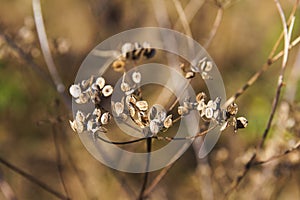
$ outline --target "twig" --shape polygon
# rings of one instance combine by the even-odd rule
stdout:
[[[232,187],[227,191],[225,195],[225,199],[228,198],[232,191],[236,189],[247,174],[255,162],[255,160],[257,156],[257,152],[262,148],[267,137],[271,126],[274,115],[275,114],[279,99],[281,91],[281,89],[283,86],[283,80],[287,62],[289,47],[290,49],[290,40],[294,22],[294,17],[291,18],[291,24],[289,28],[289,31],[288,29],[284,14],[280,4],[278,0],[274,0],[282,21],[284,36],[284,43],[283,58],[282,62],[281,71],[278,79],[278,83],[275,96],[273,101],[272,108],[269,119],[267,123],[266,129],[264,131],[262,138],[255,151],[250,159],[246,164],[243,172],[242,175],[238,176]]]
[[[190,23],[193,19],[196,14],[202,6],[204,4],[205,0],[190,0],[186,7],[185,6],[184,11],[188,24],[190,24]],[[175,24],[174,28],[176,31],[179,27],[180,23],[180,19],[179,18]]]
[[[144,176],[144,178],[141,190],[139,195],[138,200],[142,200],[144,199],[144,195],[148,180],[149,174],[149,169],[151,156],[152,140],[153,139],[149,138],[147,140],[147,153],[148,153],[147,157],[146,170]]]
[[[14,192],[11,187],[7,182],[7,181],[4,180],[3,174],[1,168],[0,170],[0,189],[2,192],[4,196],[7,200],[17,200],[17,198]]]
[[[267,136],[268,136],[269,130],[271,126],[278,104],[281,92],[281,88],[283,87],[284,77],[284,75],[287,63],[288,55],[291,34],[293,27],[294,21],[293,19],[290,27],[290,31],[289,31],[287,26],[286,19],[281,6],[278,0],[274,0],[281,18],[282,23],[284,32],[284,53],[282,62],[282,66],[280,74],[278,78],[278,84],[276,93],[272,106],[272,110],[268,121],[267,126],[263,134],[262,139],[258,146],[258,149],[261,149],[263,146]]]
[[[271,157],[265,160],[260,161],[256,161],[252,164],[255,165],[262,165],[278,159],[283,157],[295,151],[296,151],[300,150],[300,141],[298,144],[291,148],[287,150],[282,153]]]
[[[215,36],[220,25],[223,17],[223,13],[224,11],[222,7],[219,7],[213,26],[211,30],[208,38],[204,45],[204,48],[207,49],[210,45],[212,41]]]
[[[44,24],[41,7],[40,0],[32,0],[32,3],[34,18],[39,39],[43,55],[48,68],[50,74],[58,92],[60,93],[64,93],[65,88],[64,84],[63,84],[53,60],[48,42]]]
[[[150,194],[155,188],[158,184],[165,176],[171,168],[175,163],[175,162],[167,166],[163,169],[160,172],[155,178],[145,191],[144,194],[144,198],[148,197]]]
[[[272,49],[270,53],[266,63],[264,64],[263,64],[262,68],[258,71],[248,80],[246,84],[239,89],[238,89],[236,93],[228,99],[224,105],[227,106],[234,102],[237,98],[243,94],[249,87],[253,85],[264,72],[268,70],[269,67],[283,56],[284,52],[284,50],[280,51],[277,55],[274,56],[275,53],[279,45],[279,44],[283,37],[283,30],[280,35]],[[299,5],[299,0],[297,0],[295,4],[294,5],[289,18],[288,24],[290,24],[292,19],[294,16],[297,9],[298,3]],[[289,49],[290,50],[300,42],[300,36],[299,36],[290,44]]]
[[[43,189],[48,192],[52,194],[58,198],[62,200],[68,200],[70,199],[61,193],[57,191],[56,191],[49,186],[45,183],[39,180],[30,174],[27,173],[22,170],[16,166],[10,163],[1,157],[0,158],[0,163],[1,163],[7,167],[25,178]]]
[[[63,169],[61,157],[61,154],[58,142],[57,132],[55,127],[53,124],[53,138],[56,154],[57,169],[59,174],[60,179],[64,190],[67,197],[69,198],[69,194],[67,188],[67,186],[66,186],[63,174]]]
[[[239,89],[235,94],[228,99],[224,105],[227,106],[231,104],[233,102],[245,92],[248,88],[254,84],[257,80],[269,67],[280,59],[284,54],[284,50],[282,50],[272,58],[267,61],[262,67],[262,68],[258,71],[248,80],[246,84]],[[289,51],[294,47],[300,43],[300,36],[297,37],[297,38],[292,41],[289,47]]]
[[[184,29],[186,34],[192,38],[192,33],[185,13],[179,0],[173,0],[173,2],[175,6],[177,12],[179,16],[179,19]]]

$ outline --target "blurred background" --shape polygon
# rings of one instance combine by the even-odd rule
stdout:
[[[63,99],[50,81],[44,78],[42,74],[48,74],[47,67],[42,55],[33,17],[32,4],[31,0],[0,0],[0,155],[1,159],[0,170],[0,199],[9,199],[6,193],[11,189],[18,199],[58,199],[54,195],[3,165],[3,159],[33,176],[55,190],[73,199],[137,199],[143,179],[143,174],[127,174],[110,169],[93,158],[87,151],[76,134],[72,132],[68,121],[72,116]],[[268,56],[282,31],[282,26],[278,12],[273,1],[247,0],[230,1],[226,0],[182,0],[178,1],[166,0],[139,0],[89,0],[85,1],[75,0],[53,1],[41,1],[43,17],[51,51],[60,76],[67,88],[73,83],[78,69],[86,55],[97,45],[109,37],[129,29],[148,26],[160,26],[173,29],[185,33],[174,2],[179,2],[190,18],[189,24],[193,38],[202,45],[206,45],[215,24],[217,15],[220,19],[220,23],[213,38],[207,47],[207,51],[217,65],[222,75],[228,97],[232,96],[241,87],[268,61]],[[239,106],[239,114],[248,118],[249,126],[235,134],[231,128],[223,133],[214,149],[205,159],[197,160],[192,147],[175,163],[163,179],[149,195],[149,199],[221,199],[227,194],[226,199],[300,199],[300,178],[299,174],[300,154],[296,147],[299,143],[300,129],[299,85],[300,61],[299,47],[295,46],[290,50],[285,79],[285,83],[275,117],[264,148],[258,151],[257,160],[266,160],[275,155],[281,155],[291,147],[293,151],[266,163],[252,166],[235,191],[230,190],[250,159],[265,130],[271,111],[281,65],[281,59],[275,63],[243,94],[236,101]],[[280,1],[287,19],[296,1],[292,0]],[[292,39],[299,37],[299,21],[300,13],[297,9]],[[13,45],[17,45],[26,56],[25,61]],[[150,173],[149,183],[158,175],[160,171]],[[282,40],[275,55],[283,49]],[[37,68],[32,65],[31,60],[38,64]],[[71,96],[67,94],[67,99],[71,101]],[[5,36],[11,39],[8,43]]]

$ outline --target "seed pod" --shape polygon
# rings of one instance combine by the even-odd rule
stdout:
[[[228,117],[236,115],[238,111],[238,107],[236,103],[233,103],[229,105],[226,110],[227,116]]]
[[[134,117],[136,112],[134,108],[131,104],[128,104],[128,108],[130,116],[133,117]]]
[[[155,135],[158,133],[160,128],[159,129],[159,124],[156,120],[152,120],[151,122],[150,120],[150,125],[149,126],[151,133],[153,133]]]
[[[116,60],[112,63],[112,67],[114,71],[119,72],[123,72],[125,67],[125,62],[122,60]]]
[[[114,109],[118,117],[121,113],[123,113],[124,109],[124,104],[120,102],[116,102],[114,105]]]
[[[101,110],[99,108],[95,108],[93,112],[93,115],[97,116],[99,118],[101,115]]]
[[[205,117],[209,119],[211,119],[213,116],[213,109],[211,108],[206,108],[205,111]]]
[[[101,117],[101,124],[103,124],[104,125],[109,123],[110,117],[110,113],[108,112],[104,113],[103,113]]]
[[[207,107],[212,108],[214,110],[216,110],[217,106],[217,104],[212,100],[211,100],[207,103]]]
[[[187,108],[183,106],[179,106],[178,109],[178,114],[182,116],[183,115],[184,115],[188,114],[188,109]]]
[[[102,94],[105,96],[103,97],[107,97],[110,96],[113,92],[113,87],[111,85],[107,85],[103,87],[105,88],[102,89]]]
[[[168,115],[164,121],[164,123],[163,123],[165,128],[168,128],[172,126],[173,125],[172,114],[170,115]]]
[[[186,79],[190,79],[195,77],[195,73],[193,72],[187,72],[185,76]]]
[[[99,88],[102,89],[104,87],[105,83],[105,79],[102,77],[100,77],[96,79],[96,83]]]
[[[73,131],[78,133],[82,133],[84,129],[83,123],[76,120],[72,121],[69,120],[70,125]]]
[[[199,100],[199,103],[197,107],[198,112],[199,111],[203,111],[204,110],[206,106],[203,98],[200,102]]]
[[[136,104],[137,108],[142,111],[144,111],[148,110],[148,103],[145,101],[137,101]]]
[[[84,122],[85,121],[85,117],[83,113],[82,112],[78,110],[76,114],[75,120],[80,122]]]
[[[132,78],[133,82],[137,83],[138,85],[141,81],[141,73],[139,72],[135,72],[132,74]]]
[[[129,103],[136,104],[137,101],[135,97],[133,96],[126,96],[126,97],[125,101],[127,106]]]
[[[130,90],[131,89],[128,83],[124,82],[122,83],[121,83],[120,87],[123,92],[126,92]]]
[[[69,88],[70,95],[71,94],[74,98],[78,98],[79,97],[81,93],[81,89],[79,85],[75,84],[73,85]]]
[[[85,89],[93,84],[94,78],[94,76],[92,76],[87,80],[83,80],[81,83],[82,88]]]
[[[207,97],[205,93],[203,92],[199,92],[201,93],[198,93],[196,97],[196,100],[199,104],[203,99],[204,101],[206,97]]]
[[[244,117],[238,117],[236,120],[236,125],[237,129],[246,128],[248,124],[248,120]]]
[[[83,104],[87,103],[89,99],[90,99],[88,94],[86,93],[82,93],[78,96],[80,97],[74,101],[78,104]]]

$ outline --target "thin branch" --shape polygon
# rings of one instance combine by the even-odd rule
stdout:
[[[54,62],[50,49],[45,29],[42,13],[41,7],[40,0],[32,0],[32,3],[34,18],[39,39],[43,55],[48,68],[50,74],[58,92],[60,93],[64,93],[65,89],[65,87],[60,77]]]
[[[179,0],[173,0],[173,2],[175,6],[177,12],[179,16],[179,19],[184,29],[186,34],[190,37],[192,38],[192,33],[185,13]]]
[[[193,19],[202,6],[204,4],[205,0],[190,0],[186,7],[185,6],[184,11],[188,24],[190,24],[190,23]],[[176,30],[178,29],[181,22],[180,23],[180,19],[179,18],[175,24],[174,29]]]
[[[149,174],[149,169],[151,156],[152,140],[151,138],[147,138],[147,154],[148,152],[147,158],[146,169],[145,169],[146,171],[144,175],[144,178],[141,190],[139,195],[138,200],[142,200],[144,199],[144,195],[148,180]]]
[[[48,192],[52,194],[58,198],[62,200],[68,200],[70,199],[61,193],[53,189],[45,183],[39,180],[32,175],[27,173],[16,166],[10,163],[4,159],[5,158],[0,157],[0,163],[1,163],[7,167],[25,178],[31,182],[35,184],[43,189]]]
[[[300,150],[300,141],[298,144],[291,148],[287,150],[282,153],[271,157],[265,160],[257,161],[254,162],[253,165],[261,165],[266,164],[272,161],[276,160],[285,156],[293,152],[298,151]]]
[[[293,26],[294,23],[291,23],[290,30],[289,32],[287,25],[286,20],[286,19],[281,6],[278,0],[274,0],[281,18],[282,23],[284,32],[284,53],[283,57],[281,70],[280,74],[278,78],[278,84],[276,93],[272,106],[272,110],[268,121],[267,126],[263,134],[261,142],[259,144],[258,148],[260,149],[262,148],[267,137],[273,120],[278,104],[281,92],[281,90],[283,86],[285,69],[286,69],[287,62],[289,50],[290,39]],[[294,22],[294,20],[291,21]]]
[[[64,190],[67,197],[69,198],[69,195],[67,187],[64,179],[63,172],[63,168],[62,164],[60,148],[58,142],[57,132],[55,127],[53,124],[53,139],[56,153],[56,157],[57,167],[60,179]]]
[[[173,163],[167,166],[163,169],[160,172],[151,183],[145,191],[144,194],[144,198],[148,197],[150,194],[155,188],[158,184],[165,176],[169,171],[171,168],[175,163],[174,161]]]
[[[284,54],[284,50],[282,50],[272,58],[267,61],[262,67],[259,71],[258,71],[248,80],[246,84],[239,89],[235,94],[228,99],[224,105],[227,106],[231,104],[233,102],[239,97],[250,87],[255,83],[258,79],[269,67],[280,59]],[[289,51],[294,47],[300,43],[300,36],[299,36],[291,42],[290,46],[289,47]]]
[[[238,88],[237,92],[226,101],[225,106],[227,106],[234,102],[237,98],[243,94],[249,87],[253,85],[264,72],[268,70],[269,67],[283,56],[284,52],[284,50],[280,51],[277,55],[274,56],[275,53],[283,37],[283,30],[280,35],[272,49],[270,53],[266,63],[264,64],[263,64],[262,68],[258,71],[248,80],[246,84],[239,89]],[[297,0],[293,7],[293,8],[289,17],[288,25],[289,24],[291,24],[292,19],[294,16],[297,9],[298,3],[299,5],[299,0]],[[299,36],[290,44],[289,49],[290,50],[300,42],[300,36]]]
[[[212,41],[215,36],[220,25],[222,20],[224,11],[222,7],[219,7],[215,20],[213,24],[213,26],[211,30],[208,38],[204,45],[204,48],[207,49],[210,45]]]

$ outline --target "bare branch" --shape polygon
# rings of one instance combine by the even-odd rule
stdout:
[[[63,84],[53,60],[48,42],[44,24],[41,7],[40,2],[40,0],[32,0],[33,12],[37,31],[43,55],[49,71],[53,81],[56,86],[56,88],[59,93],[63,93],[65,89],[65,88],[64,84]]]
[[[25,178],[31,182],[35,184],[43,189],[48,192],[52,194],[58,198],[62,200],[69,200],[69,198],[57,191],[56,191],[49,186],[45,183],[39,180],[30,174],[27,173],[16,166],[10,163],[1,157],[0,158],[0,163],[1,163],[7,167]]]
[[[223,17],[223,13],[224,11],[222,7],[220,7],[217,12],[217,14],[212,28],[210,32],[208,40],[205,42],[204,47],[206,49],[208,48],[216,34],[219,27],[221,23]]]

